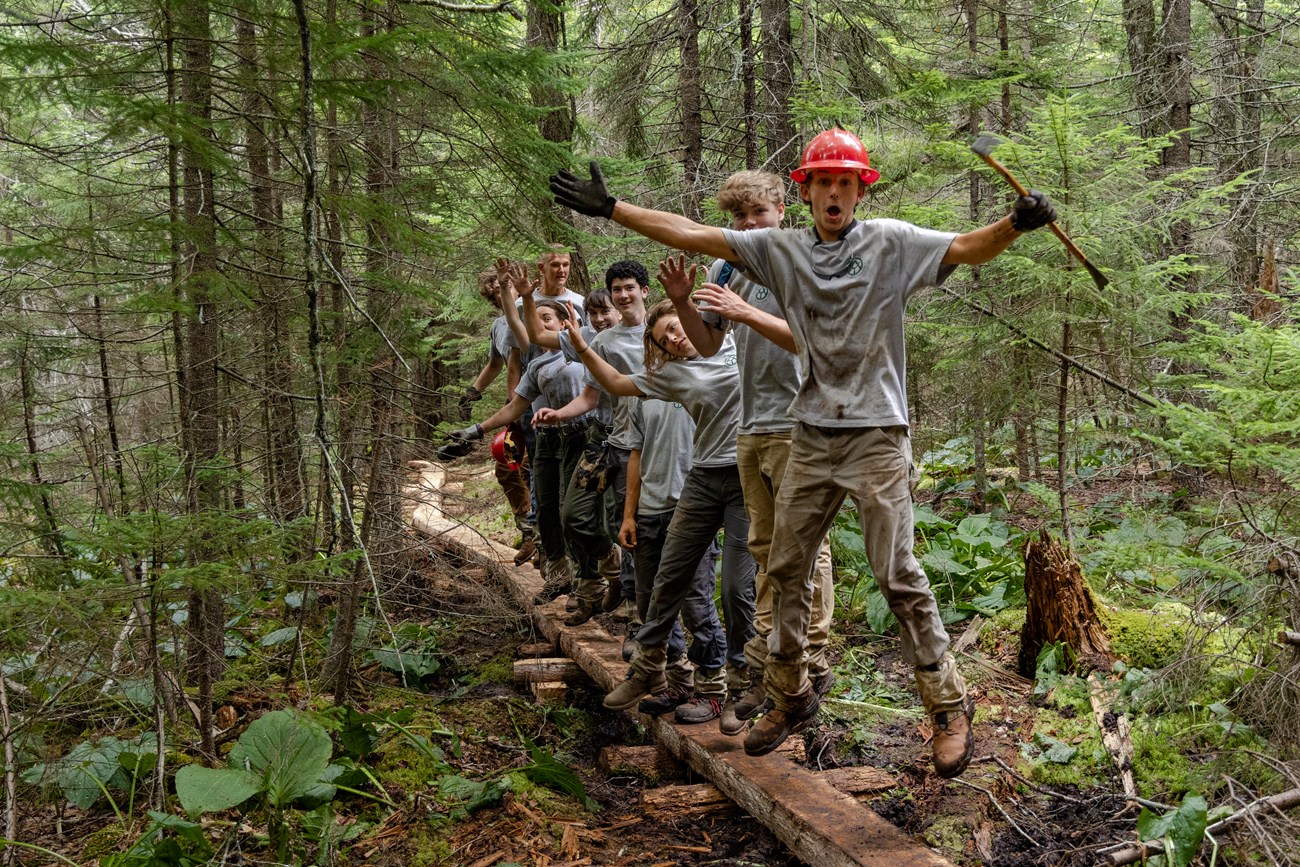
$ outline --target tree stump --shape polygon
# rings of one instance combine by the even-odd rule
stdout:
[[[1025,547],[1025,588],[1027,600],[1026,622],[1022,631],[1018,665],[1021,675],[1032,678],[1035,674],[1038,655],[1046,644],[1064,642],[1074,650],[1079,670],[1107,669],[1115,660],[1108,637],[1097,615],[1095,603],[1077,562],[1072,560],[1067,550],[1044,530],[1037,540],[1030,538]]]

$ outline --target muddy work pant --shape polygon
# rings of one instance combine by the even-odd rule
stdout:
[[[738,468],[750,525],[748,541],[750,551],[757,565],[754,626],[756,635],[745,645],[745,656],[751,675],[764,672],[768,652],[768,640],[772,630],[772,595],[767,570],[776,513],[776,499],[784,479],[792,440],[788,433],[740,435],[737,441]],[[826,653],[832,621],[835,597],[832,559],[829,543],[824,537],[818,550],[812,576],[812,595],[807,657],[808,670],[811,677],[821,676],[831,669]]]
[[[526,454],[521,464],[517,469],[511,469],[499,462],[494,463],[496,479],[506,498],[517,529],[523,531],[529,527],[531,510],[530,470]]]
[[[689,473],[671,519],[645,622],[637,634],[637,641],[648,650],[664,646],[680,613],[693,639],[687,655],[709,680],[709,697],[725,698],[725,680],[712,680],[728,664],[744,667],[744,644],[753,636],[754,586],[755,565],[747,547],[748,521],[736,465],[720,467],[694,467]],[[709,606],[685,606],[686,600],[706,590],[698,585],[698,565],[721,529],[724,533],[721,597],[726,627],[725,634],[712,601],[713,581],[708,586]],[[697,676],[697,692],[702,679]]]
[[[643,624],[649,611],[654,585],[673,512],[672,511],[650,515],[638,514],[636,518],[637,544],[634,553],[636,576],[635,598],[637,609],[636,623]],[[684,608],[700,609],[690,619],[708,619],[704,607],[712,608],[716,571],[716,562],[719,552],[715,539],[697,565],[692,592],[684,603]],[[679,621],[675,622],[667,640],[667,657],[671,662],[686,653],[685,637]]]
[[[606,582],[600,571],[600,562],[609,554],[621,523],[626,492],[626,469],[629,451],[604,443],[604,427],[594,427],[587,449],[588,456],[600,455],[604,463],[606,484],[603,491],[595,490],[580,473],[571,477],[564,501],[563,520],[568,541],[576,564],[579,600],[593,606],[604,596]],[[635,592],[635,577],[631,554],[619,558],[619,583],[625,598],[632,599]]]
[[[905,427],[842,429],[826,429],[800,423],[795,426],[785,475],[776,502],[776,515],[768,573],[773,596],[773,625],[765,674],[765,688],[778,709],[791,710],[791,699],[809,687],[806,658],[813,597],[811,577],[819,545],[847,495],[857,507],[868,559],[885,599],[899,621],[903,656],[913,666],[930,666],[941,662],[950,642],[927,578],[913,554],[914,535],[911,494],[913,470],[910,441]]]

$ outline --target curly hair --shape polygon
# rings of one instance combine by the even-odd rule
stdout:
[[[605,271],[605,286],[607,290],[611,289],[613,281],[617,279],[634,278],[641,287],[648,287],[650,283],[650,277],[647,268],[639,262],[632,260],[621,260],[614,263]]]

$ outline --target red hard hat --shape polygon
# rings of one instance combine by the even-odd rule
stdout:
[[[837,128],[818,133],[804,148],[800,166],[789,175],[797,184],[806,181],[810,172],[817,169],[857,169],[863,184],[871,184],[880,178],[879,172],[870,167],[868,153],[861,141],[853,133]]]
[[[495,460],[509,470],[516,470],[520,468],[523,456],[523,439],[521,429],[515,424],[511,424],[499,432],[493,439],[491,445],[491,452]]]

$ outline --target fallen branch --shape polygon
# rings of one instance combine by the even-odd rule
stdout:
[[[1300,806],[1300,788],[1295,788],[1269,797],[1258,799],[1235,813],[1205,828],[1205,836],[1211,836],[1231,825],[1266,810],[1282,811]],[[1126,848],[1109,856],[1109,863],[1115,867],[1130,864],[1165,851],[1162,839],[1152,841],[1132,843]]]
[[[1300,647],[1300,632],[1283,631],[1278,634],[1278,642],[1283,644]]]
[[[1095,720],[1101,730],[1103,742],[1120,774],[1125,797],[1131,800],[1137,797],[1137,793],[1132,767],[1134,752],[1129,725],[1125,715],[1111,707],[1106,686],[1094,671],[1088,678],[1090,700]]]
[[[1041,848],[1042,844],[1026,833],[1004,808],[992,792],[985,788],[956,777],[952,781],[985,794],[995,808],[999,811],[1011,826],[1035,848]]]

